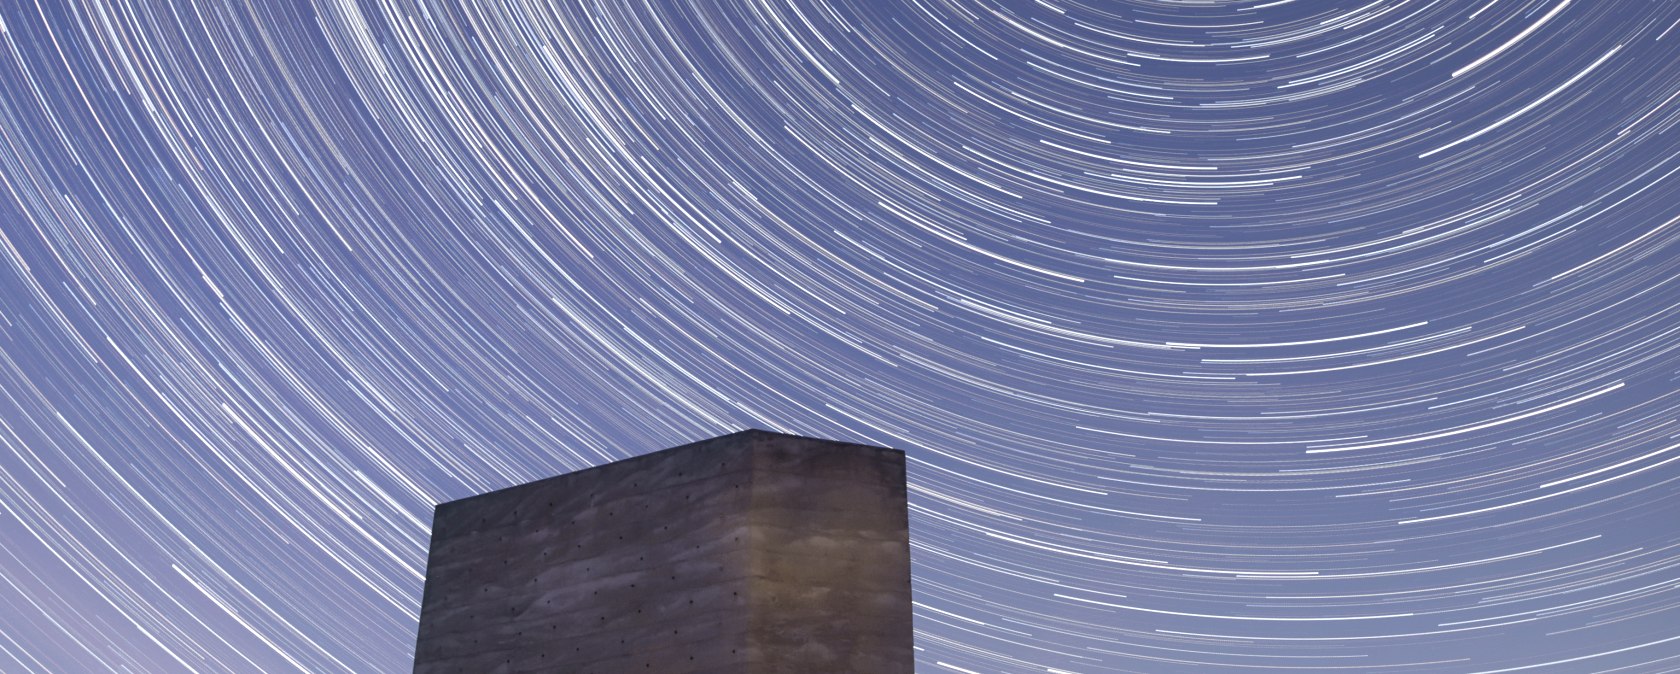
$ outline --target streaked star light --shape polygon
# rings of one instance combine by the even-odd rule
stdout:
[[[0,14],[0,672],[401,672],[410,666],[432,504],[749,426],[867,442],[910,452],[918,672],[995,673],[1240,672],[1680,672],[1680,3],[1657,0],[472,0],[273,0],[6,0]]]

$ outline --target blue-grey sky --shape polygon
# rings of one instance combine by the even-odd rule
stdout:
[[[0,7],[0,672],[400,672],[409,667],[432,504],[750,426],[892,446],[909,452],[919,671],[932,673],[1295,672],[1659,672],[1680,670],[1680,91],[1680,3],[1650,0],[740,0],[208,1],[11,0]]]

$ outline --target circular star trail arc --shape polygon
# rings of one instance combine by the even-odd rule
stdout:
[[[0,5],[0,671],[407,671],[432,504],[752,425],[909,450],[919,672],[1655,672],[1680,670],[1680,428],[1679,154],[1680,6],[1634,0],[839,2],[146,2],[74,0]]]

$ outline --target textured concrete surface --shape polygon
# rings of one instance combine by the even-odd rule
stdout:
[[[414,670],[417,674],[517,672],[712,674],[910,674],[913,670],[909,559],[904,454],[895,450],[756,431],[745,431],[449,503],[436,508]]]

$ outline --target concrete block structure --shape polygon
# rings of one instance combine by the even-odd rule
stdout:
[[[909,556],[904,453],[894,450],[754,430],[727,435],[440,505],[435,512],[414,669],[417,674],[556,672],[572,674],[911,674],[913,667]]]

